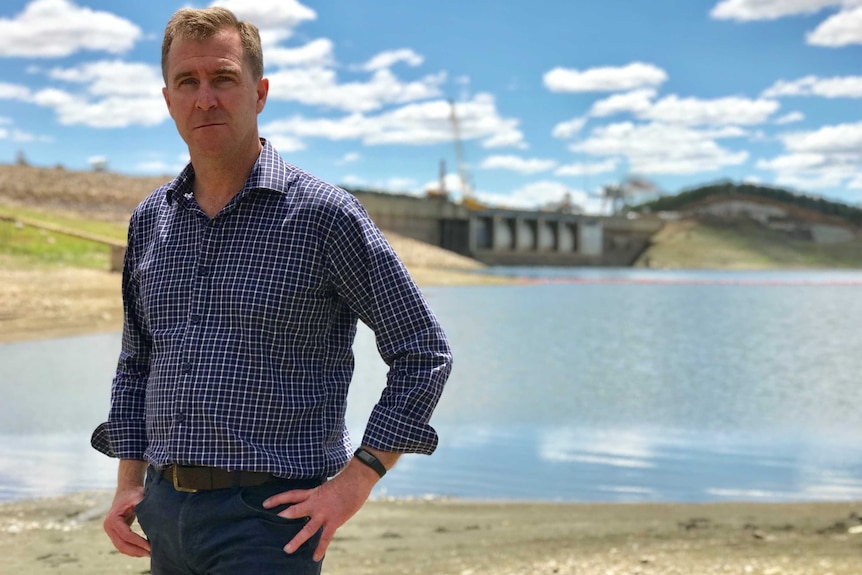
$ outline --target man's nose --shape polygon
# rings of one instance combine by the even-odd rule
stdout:
[[[208,110],[217,106],[217,99],[214,91],[212,87],[209,83],[204,82],[198,87],[196,105],[199,109]]]

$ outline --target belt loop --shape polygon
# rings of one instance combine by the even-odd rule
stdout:
[[[243,473],[240,469],[232,474],[232,485],[233,489],[238,489],[242,483]]]

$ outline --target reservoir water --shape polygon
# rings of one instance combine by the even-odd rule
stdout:
[[[677,272],[567,269],[494,271],[524,277],[519,285],[434,288],[424,290],[452,341],[456,359],[453,373],[433,421],[442,441],[434,457],[406,456],[378,487],[376,496],[569,501],[806,501],[862,499],[862,272]],[[107,415],[110,381],[119,348],[119,333],[3,345],[0,351],[0,501],[113,487],[117,463],[89,448],[89,433]],[[357,366],[349,402],[348,425],[356,443],[384,381],[386,367],[378,358],[371,331],[361,328],[356,343]]]

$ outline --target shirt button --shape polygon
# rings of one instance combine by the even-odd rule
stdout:
[[[210,271],[207,267],[201,266],[199,266],[197,271],[197,275],[204,278],[209,276]]]
[[[186,414],[182,413],[179,413],[174,416],[174,422],[180,424],[185,422],[186,418]]]
[[[186,375],[192,372],[192,366],[189,362],[184,362],[181,366],[181,372]]]
[[[196,325],[200,323],[201,319],[201,316],[197,314],[194,314],[190,316],[190,321],[192,325]]]

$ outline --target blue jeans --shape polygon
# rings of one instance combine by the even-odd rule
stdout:
[[[286,519],[275,515],[286,507],[263,509],[262,502],[272,495],[294,489],[309,489],[321,484],[319,480],[281,480],[254,487],[243,487],[186,493],[176,491],[170,481],[163,478],[151,466],[147,472],[144,498],[135,509],[139,522],[151,545],[151,575],[320,575],[322,562],[315,562],[312,557],[320,536],[319,532],[293,554],[288,554],[282,549],[305,525],[306,519]]]

